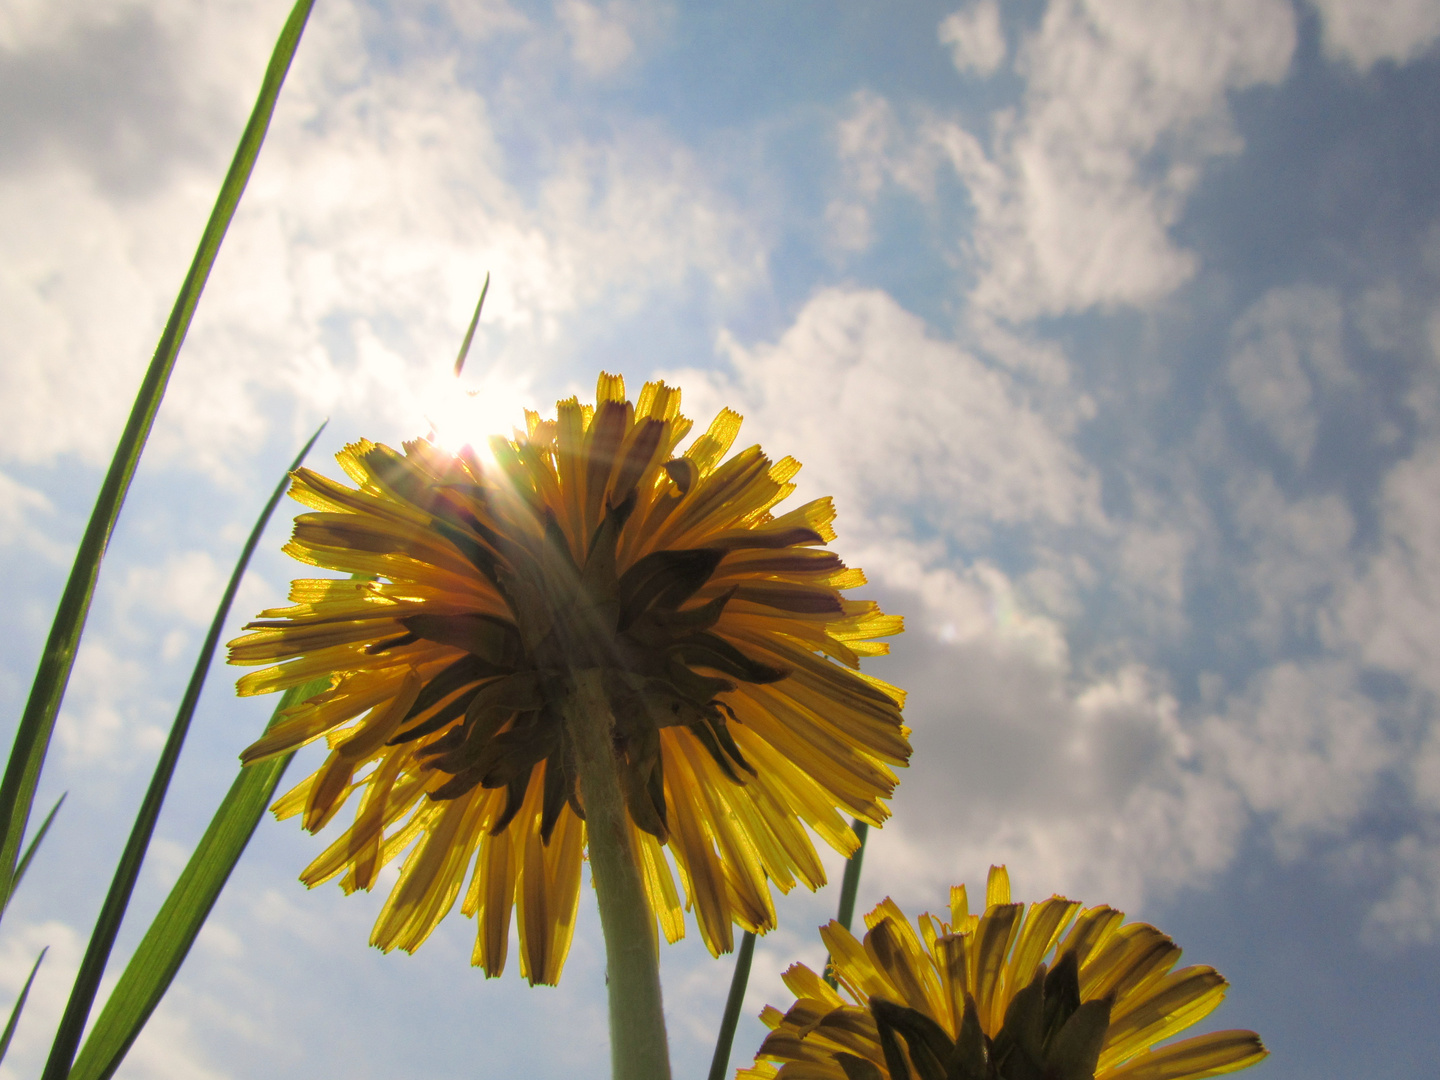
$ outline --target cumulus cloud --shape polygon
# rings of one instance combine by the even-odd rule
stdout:
[[[727,335],[720,344],[731,359],[735,383],[707,390],[705,373],[686,373],[677,380],[692,391],[702,414],[718,403],[740,401],[749,418],[749,433],[777,454],[792,453],[809,463],[802,480],[805,491],[834,493],[840,501],[844,535],[863,540],[909,532],[916,524],[954,538],[977,538],[994,526],[1038,523],[1056,527],[1099,522],[1098,481],[1048,418],[1029,405],[1008,377],[956,345],[933,336],[921,321],[883,292],[827,288],[811,299],[775,344],[747,347]]]
[[[979,140],[954,124],[939,125],[934,132],[971,190],[978,218],[974,243],[986,269],[974,293],[977,303],[1013,318],[1150,302],[1170,292],[1194,273],[1194,257],[1177,246],[1169,234],[1207,158],[1239,149],[1228,115],[1227,93],[1259,83],[1276,82],[1286,73],[1296,37],[1291,5],[1273,0],[1198,0],[1159,7],[1132,1],[1051,3],[1038,30],[1022,44],[1016,66],[1027,82],[1025,105],[1013,125],[997,125],[989,154]]]
[[[1402,744],[1386,736],[1376,704],[1357,692],[1355,672],[1345,663],[1325,662],[1307,667],[1285,661],[1265,671],[1244,694],[1230,701],[1224,719],[1208,725],[1204,735],[1210,748],[1223,757],[1226,771],[1256,812],[1274,821],[1271,833],[1283,854],[1295,856],[1309,837],[1318,834],[1343,834],[1353,825],[1382,773],[1396,766]]]
[[[1332,290],[1301,286],[1274,289],[1261,298],[1236,324],[1232,331],[1232,346],[1227,375],[1241,409],[1270,435],[1274,442],[1300,466],[1306,465],[1314,448],[1320,419],[1319,406],[1321,395],[1353,381],[1343,350],[1342,312],[1338,297]]]
[[[1227,866],[1246,821],[1242,803],[1221,777],[1199,771],[1194,742],[1157,673],[1132,663],[1102,674],[1076,670],[1060,623],[1025,609],[1004,575],[991,567],[927,569],[889,549],[882,565],[877,551],[865,566],[884,567],[885,581],[911,584],[895,601],[909,616],[907,637],[897,648],[893,677],[912,692],[907,708],[917,752],[896,796],[896,817],[879,838],[866,867],[915,905],[933,905],[943,886],[962,879],[976,880],[989,862],[1004,861],[1035,888],[1096,896],[1129,906],[1182,885],[1195,884]]]
[[[557,13],[569,37],[571,55],[580,68],[592,77],[610,76],[622,69],[637,53],[636,34],[653,33],[662,13],[654,4],[629,3],[613,0],[601,6],[581,0],[564,0],[557,8]]]
[[[949,48],[952,60],[958,72],[985,77],[994,74],[1005,60],[1007,47],[996,0],[980,0],[949,15],[939,25],[938,34],[940,42]]]
[[[491,290],[472,362],[541,373],[565,358],[559,328],[588,311],[623,321],[651,299],[689,287],[696,272],[722,297],[747,288],[765,276],[763,254],[737,209],[712,189],[694,155],[650,129],[623,130],[601,143],[578,138],[547,147],[543,172],[523,189],[512,182],[495,134],[494,109],[531,107],[504,97],[500,105],[459,80],[452,64],[416,63],[398,72],[364,56],[362,14],[343,6],[316,13],[246,198],[208,288],[169,394],[151,453],[225,474],[230,453],[261,440],[292,415],[354,408],[402,430],[414,430],[466,322],[485,270],[504,268]],[[16,359],[0,376],[0,455],[45,463],[66,452],[98,463],[110,447],[218,179],[210,166],[175,164],[173,180],[142,198],[120,202],[78,163],[40,163],[0,181],[7,267],[0,285],[0,340]],[[239,101],[247,100],[260,64],[224,87]],[[174,28],[170,50],[184,53],[207,44]],[[514,34],[561,34],[562,29],[531,26]]]
[[[896,136],[874,121],[882,115],[871,98],[859,99],[841,127],[861,125],[872,137],[841,145],[859,200],[835,204],[852,221],[875,187],[866,181],[889,171],[913,178],[917,162],[932,170],[937,159],[948,163],[968,187],[975,214],[972,236],[953,239],[957,253],[975,262],[978,279],[969,297],[978,310],[1017,322],[1040,316],[1153,303],[1191,278],[1196,257],[1179,246],[1170,234],[1209,159],[1241,150],[1227,103],[1231,92],[1280,81],[1287,73],[1296,42],[1295,12],[1285,0],[1194,0],[1158,7],[1133,0],[1055,0],[1017,49],[1015,65],[1026,86],[1021,106],[993,114],[988,132],[979,134],[937,111],[915,118]],[[947,18],[940,33],[966,70],[994,70],[1005,53],[992,3],[982,3]],[[855,246],[868,242],[865,230],[852,227]],[[901,183],[922,195],[927,186]]]
[[[1310,643],[1329,629],[1332,603],[1351,579],[1350,546],[1356,530],[1354,518],[1343,497],[1334,493],[1287,500],[1267,473],[1250,473],[1235,477],[1230,486],[1235,525],[1247,555],[1241,575],[1256,608],[1249,627],[1252,637],[1268,649],[1279,652],[1297,642]]]
[[[1382,497],[1383,540],[1360,575],[1338,600],[1334,637],[1338,644],[1353,643],[1367,663],[1407,676],[1433,692],[1440,691],[1440,565],[1440,512],[1433,494],[1440,488],[1440,443],[1432,440],[1391,471],[1384,481]]]
[[[37,524],[34,519],[48,515],[53,511],[53,504],[43,493],[23,484],[0,472],[0,545],[16,545],[56,563],[63,561],[63,547],[53,542]]]
[[[1113,525],[1101,511],[1096,477],[1071,444],[1072,415],[1053,415],[1030,404],[1009,372],[930,334],[922,322],[881,292],[831,289],[815,295],[773,345],[725,342],[732,369],[720,377],[686,372],[687,410],[703,417],[721,401],[745,411],[748,434],[774,453],[793,453],[807,463],[803,493],[836,495],[844,557],[865,568],[887,609],[906,613],[909,629],[882,674],[909,689],[916,758],[900,783],[896,818],[875,843],[873,874],[915,907],[933,904],[937,890],[1002,858],[1051,888],[1095,891],[1125,902],[1204,878],[1227,865],[1247,818],[1243,799],[1221,772],[1206,770],[1162,674],[1126,657],[1122,645],[1103,663],[1076,664],[1063,618],[1076,612],[1076,592],[1094,585],[1095,568],[1043,538],[1063,532],[1113,538]],[[990,544],[1023,563],[1010,538],[1029,529],[1031,541],[1018,545],[1035,563],[1020,579],[978,554]],[[1167,544],[1154,539],[1156,572],[1169,573]]]
[[[1330,58],[1345,61],[1361,72],[1367,72],[1381,61],[1405,64],[1426,54],[1440,35],[1440,6],[1430,0],[1375,0],[1359,4],[1351,0],[1310,0],[1321,16],[1322,34],[1325,54]]]
[[[0,1073],[2,1080],[17,1080],[22,1076],[37,1074],[42,1067],[67,999],[83,950],[83,942],[72,927],[58,920],[17,924],[12,918],[0,943],[0,991],[10,1003],[15,1001],[42,950],[48,950],[39,970]]]

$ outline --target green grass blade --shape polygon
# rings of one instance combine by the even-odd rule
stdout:
[[[323,423],[302,449],[275,488],[255,524],[241,552],[211,624],[179,708],[106,897],[62,1017],[42,1080],[66,1080],[106,965],[130,899],[172,777],[232,603],[250,559],[273,512],[288,486],[290,473],[299,466],[323,430]]]
[[[275,47],[259,95],[134,404],[84,534],[46,642],[0,788],[0,910],[14,890],[17,857],[28,822],[35,791],[91,601],[101,561],[204,285],[252,170],[283,83],[314,0],[297,0]]]
[[[708,1080],[725,1080],[732,1052],[734,1036],[751,969],[756,935],[746,930],[739,947],[731,984],[724,1009]]]
[[[39,969],[48,951],[49,946],[45,946],[40,952],[24,985],[18,997],[3,1031],[0,1035],[0,1062],[6,1056],[21,1014],[25,1005],[30,991]]]
[[[475,311],[468,327],[454,365],[454,374],[457,378],[462,371],[478,325],[490,282],[490,274],[487,272]]]
[[[68,792],[62,794],[55,805],[46,817],[17,864],[12,883],[11,896],[18,888],[30,864],[66,797]],[[8,895],[5,899],[8,904]],[[0,909],[2,915],[4,909]]]
[[[228,792],[178,880],[149,927],[97,1019],[69,1075],[69,1080],[107,1080],[112,1076],[178,972],[202,926],[258,824],[292,755],[286,755],[243,768]],[[328,678],[324,677],[285,692],[271,719],[272,726],[283,710],[329,687]]]
[[[869,825],[857,819],[852,822],[852,828],[860,842],[856,852],[847,861],[842,879],[841,892],[836,920],[847,930],[851,929]],[[829,958],[827,955],[825,981],[834,989],[837,985],[837,981],[831,971]]]

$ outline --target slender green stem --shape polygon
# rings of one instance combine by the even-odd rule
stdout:
[[[847,930],[851,929],[869,825],[857,819],[852,822],[852,828],[859,840],[859,846],[847,862],[843,875],[837,918],[841,925]]]
[[[573,745],[581,799],[585,808],[589,857],[605,944],[613,1080],[669,1080],[671,1075],[660,982],[654,921],[630,841],[628,816],[613,750],[613,718],[598,669],[573,672],[574,691],[566,710],[567,728]]]
[[[728,1070],[737,1023],[747,986],[753,958],[756,934],[746,931],[743,935],[738,951],[733,975],[722,1018],[708,1080],[723,1080]]]
[[[852,924],[869,825],[865,822],[855,818],[852,822],[852,828],[859,840],[859,846],[847,862],[842,879],[841,892],[836,920],[848,931]],[[830,959],[827,955],[824,979],[832,989],[839,985],[831,970]]]

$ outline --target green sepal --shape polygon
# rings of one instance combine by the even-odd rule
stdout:
[[[643,613],[653,608],[675,611],[707,582],[723,557],[723,552],[710,548],[664,550],[653,552],[636,561],[619,579],[621,610],[619,629],[623,631]]]
[[[883,1073],[870,1060],[846,1052],[840,1051],[833,1054],[833,1058],[845,1074],[847,1080],[885,1080]]]
[[[1099,1057],[1108,1031],[1112,1002],[1109,998],[1086,1001],[1073,1013],[1048,1047],[1045,1064],[1045,1080],[1093,1080]]]
[[[750,684],[762,685],[777,682],[788,676],[789,672],[756,661],[744,655],[740,650],[718,635],[701,632],[679,641],[668,650],[669,654],[688,665],[708,668]]]
[[[888,1030],[904,1038],[910,1059],[919,1075],[919,1080],[949,1080],[949,1066],[955,1046],[942,1027],[932,1019],[916,1009],[898,1004],[877,996],[869,998],[870,1011],[882,1036],[882,1044],[888,1064],[892,1059],[892,1049],[886,1046],[883,1037]],[[893,1057],[903,1060],[898,1047],[893,1046]],[[892,1079],[895,1075],[894,1065],[891,1065]]]
[[[1048,1046],[1080,1006],[1081,998],[1078,976],[1078,959],[1074,949],[1068,949],[1056,962],[1045,978],[1042,1041]]]
[[[993,1080],[994,1071],[989,1054],[990,1046],[979,1021],[977,1005],[968,990],[965,994],[960,1028],[952,1060],[954,1080]]]
[[[1008,1080],[1042,1080],[1045,1057],[1044,1024],[1045,1002],[1044,998],[1045,970],[1042,964],[1031,982],[1013,996],[1007,1008],[1002,1028],[993,1041],[992,1056],[1000,1073]]]
[[[465,614],[443,615],[418,614],[397,620],[416,637],[464,650],[499,667],[513,667],[519,660],[521,649],[518,632],[512,622],[495,616],[482,614]]]

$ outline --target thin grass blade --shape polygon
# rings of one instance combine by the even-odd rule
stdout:
[[[69,1075],[69,1080],[110,1080],[180,969],[201,928],[255,830],[293,754],[244,767],[229,790],[182,873],[145,934],[102,1009]],[[328,688],[329,680],[324,678],[285,692],[270,721],[272,726],[284,710]]]
[[[490,282],[490,274],[487,272],[475,311],[468,327],[454,365],[454,374],[457,378],[461,373],[466,360],[478,325]]]
[[[859,846],[847,862],[842,878],[841,891],[836,919],[848,932],[852,924],[869,825],[855,818],[852,822],[852,828],[859,840]],[[827,955],[825,974],[825,981],[833,990],[838,984],[830,968],[830,961]]]
[[[0,787],[0,910],[14,889],[18,853],[26,830],[36,788],[95,587],[99,567],[201,293],[252,170],[314,0],[297,0],[275,47],[256,102],[197,249],[141,385],[84,534],[47,640]]]
[[[743,935],[737,954],[736,962],[721,1022],[708,1080],[725,1080],[729,1067],[735,1033],[751,969],[756,935],[747,930]]]
[[[41,950],[19,995],[4,1029],[0,1036],[0,1062],[2,1062],[7,1053],[20,1017],[39,968],[48,950],[48,945]]]
[[[325,427],[323,423],[301,450],[271,494],[244,545],[208,631],[189,682],[106,897],[73,987],[41,1080],[64,1080],[68,1075],[106,965],[130,899],[211,664],[234,599],[250,559],[273,512],[285,492],[291,472],[299,466]]]
[[[39,848],[68,793],[62,794],[43,822],[18,862],[14,876],[11,891],[11,896],[17,890],[30,864]],[[9,897],[7,895],[6,899],[7,905]],[[4,909],[0,909],[2,915]]]

